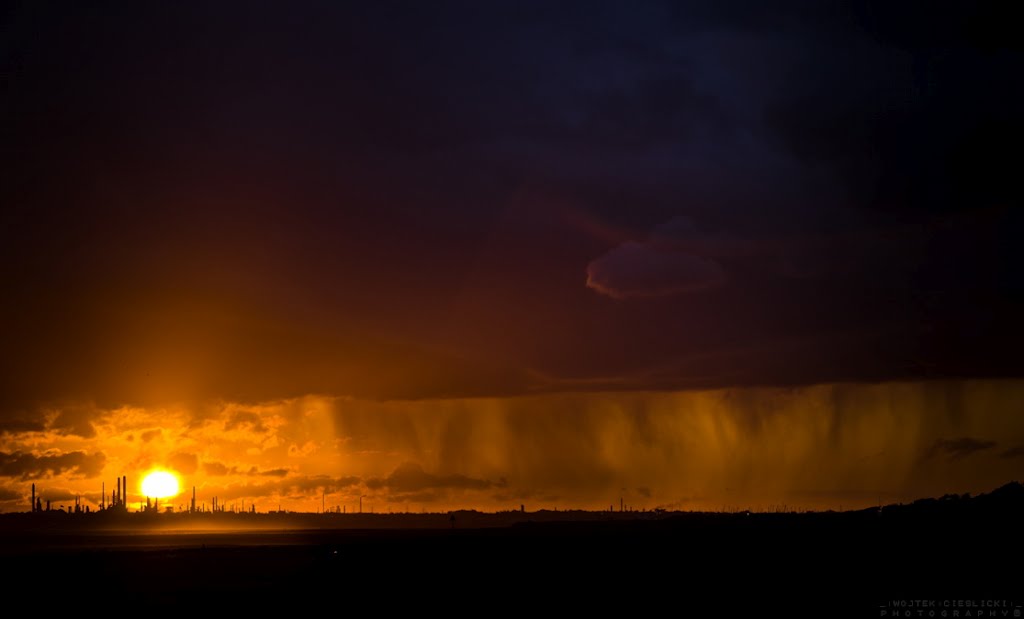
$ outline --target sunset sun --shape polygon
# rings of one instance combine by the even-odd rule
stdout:
[[[166,498],[173,497],[179,494],[179,482],[177,476],[170,472],[166,471],[153,471],[146,475],[143,480],[141,486],[142,492],[145,496],[153,498]]]

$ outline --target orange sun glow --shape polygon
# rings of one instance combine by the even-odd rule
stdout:
[[[146,496],[159,499],[173,497],[179,494],[179,481],[176,475],[170,472],[157,470],[149,473],[144,477],[141,486],[142,493]]]

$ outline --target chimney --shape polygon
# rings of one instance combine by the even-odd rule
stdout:
[[[117,484],[117,488],[115,492],[114,502],[115,506],[119,505],[121,501],[121,481],[119,476],[116,480]]]
[[[101,482],[102,484],[101,489],[102,487],[101,494],[101,504],[100,509],[103,510],[105,509],[105,482]]]
[[[36,503],[36,486],[34,482],[32,485],[32,495],[31,508],[31,512],[35,512],[37,510],[35,509]]]

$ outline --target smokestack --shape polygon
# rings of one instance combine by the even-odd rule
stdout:
[[[190,512],[195,513],[196,509],[196,490],[194,485],[193,487],[193,493],[191,507],[191,508]]]
[[[115,501],[114,499],[115,506],[119,505],[121,501],[121,480],[119,476],[116,480],[117,484],[115,495]]]
[[[105,482],[101,482],[102,486],[101,497],[101,507],[100,505],[101,510],[105,510]]]
[[[36,486],[34,482],[32,485],[32,496],[31,509],[30,511],[34,513],[36,510]]]

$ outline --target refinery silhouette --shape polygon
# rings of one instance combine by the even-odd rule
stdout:
[[[74,495],[73,503],[65,504],[43,499],[36,483],[31,484],[30,511],[0,514],[0,530],[30,527],[34,530],[67,530],[156,528],[209,529],[256,529],[405,528],[416,529],[493,528],[533,522],[618,520],[622,521],[662,519],[680,513],[658,509],[636,509],[620,499],[617,506],[609,505],[608,510],[548,509],[528,511],[522,503],[516,509],[488,512],[469,509],[440,511],[374,511],[372,506],[364,504],[362,495],[352,511],[345,505],[327,505],[326,493],[321,494],[321,505],[316,512],[283,510],[278,503],[275,509],[259,510],[255,501],[224,502],[219,496],[211,496],[209,503],[199,500],[196,486],[191,486],[191,496],[187,504],[176,504],[170,498],[142,497],[134,501],[129,501],[128,476],[119,476],[109,495],[102,481],[99,503],[95,509],[84,503],[82,495]]]
[[[1024,512],[1024,485],[1016,481],[979,496],[948,494],[940,498],[926,498],[907,503],[880,505],[858,510],[798,511],[786,506],[765,510],[736,509],[719,511],[670,511],[662,509],[635,509],[621,500],[606,510],[544,509],[529,512],[522,503],[517,509],[488,512],[469,509],[445,511],[374,511],[369,505],[365,511],[361,496],[357,509],[349,510],[344,505],[329,506],[323,493],[318,511],[292,511],[280,509],[259,510],[255,501],[226,503],[218,496],[209,497],[211,502],[199,501],[195,485],[187,503],[176,505],[171,501],[148,496],[129,502],[128,476],[119,476],[109,495],[103,482],[99,505],[94,510],[77,495],[66,505],[43,499],[34,482],[31,486],[30,511],[0,514],[0,530],[69,531],[97,529],[291,530],[300,529],[482,529],[563,523],[591,526],[596,524],[663,523],[657,526],[674,526],[686,523],[723,523],[780,521],[820,524],[824,522],[888,522],[918,519],[934,523],[941,519],[985,514],[998,519],[1008,513]]]
[[[80,494],[74,496],[74,504],[66,507],[62,504],[54,507],[52,500],[47,500],[44,508],[41,495],[37,497],[37,489],[36,484],[32,483],[31,488],[30,513],[59,512],[75,514],[85,514],[105,512],[120,513],[130,513],[128,497],[128,476],[119,476],[116,481],[116,487],[107,496],[105,482],[101,482],[100,503],[97,510],[93,511],[89,505],[83,505]],[[145,504],[139,503],[137,512],[150,513],[159,511],[159,497],[145,497]],[[196,489],[193,485],[191,502],[187,510],[188,514],[205,511],[205,505],[197,505],[196,498]],[[211,511],[224,511],[224,507],[218,505],[217,497],[214,497]],[[175,511],[172,504],[167,504],[164,509],[169,513]],[[251,512],[256,513],[254,504]]]

